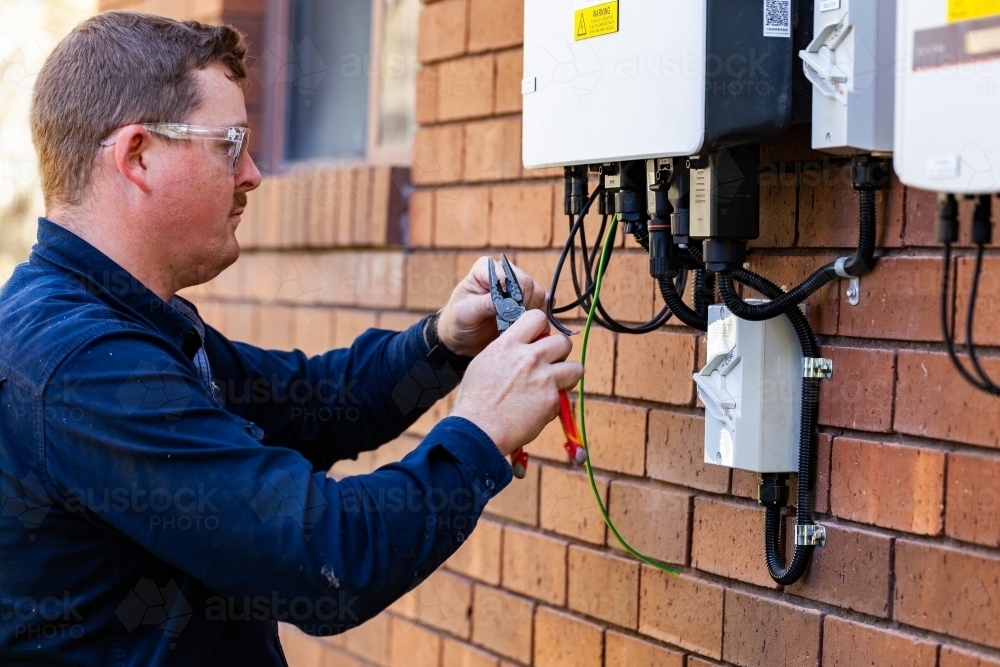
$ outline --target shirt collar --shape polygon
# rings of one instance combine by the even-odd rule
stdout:
[[[62,269],[78,280],[81,286],[91,292],[100,295],[118,308],[129,311],[147,322],[175,344],[190,358],[202,344],[202,336],[191,319],[172,305],[165,302],[133,276],[115,262],[86,241],[65,228],[43,217],[38,220],[37,242],[32,251],[32,258],[37,257]],[[183,301],[196,316],[197,312],[191,304]]]

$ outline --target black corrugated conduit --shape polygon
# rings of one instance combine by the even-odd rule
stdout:
[[[876,237],[876,192],[888,182],[888,170],[884,161],[867,157],[855,158],[852,170],[852,185],[859,193],[859,235],[857,251],[853,256],[840,258],[818,269],[799,285],[780,297],[763,304],[748,304],[739,297],[733,287],[731,276],[721,275],[719,285],[722,298],[727,307],[740,318],[753,321],[767,320],[784,314],[827,284],[839,278],[857,277],[867,273],[873,268]]]

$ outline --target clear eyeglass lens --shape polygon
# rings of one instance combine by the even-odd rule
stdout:
[[[205,139],[205,145],[211,152],[223,155],[233,158],[233,163],[234,167],[237,165],[245,152],[246,141],[246,137],[249,132],[247,128],[228,128],[227,138]]]
[[[225,139],[217,139],[213,138],[205,140],[205,144],[210,152],[231,157],[235,157],[239,151],[239,143]]]
[[[249,133],[249,129],[244,127],[233,127],[225,128],[224,136],[208,137],[200,136],[196,133],[184,132],[175,133],[165,128],[160,128],[152,126],[148,126],[150,130],[178,139],[202,139],[206,149],[210,152],[232,158],[234,167],[238,165],[240,159],[245,152],[246,138]],[[199,128],[192,125],[191,129],[202,130],[206,129],[217,130],[221,128]]]

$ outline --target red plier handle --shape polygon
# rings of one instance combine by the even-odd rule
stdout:
[[[587,452],[583,445],[575,419],[573,408],[567,390],[559,390],[559,417],[566,440],[564,444],[564,448],[571,463],[579,465],[584,463],[587,458]],[[511,462],[514,476],[520,479],[525,478],[529,457],[523,448],[519,448],[511,454]],[[545,334],[538,339],[543,338],[549,334]]]
[[[498,330],[502,333],[525,312],[522,293],[519,284],[505,255],[501,254],[501,266],[505,276],[505,284],[500,284],[492,259],[488,262],[488,267],[491,295],[497,314]],[[571,404],[566,390],[560,390],[559,395],[560,407],[559,411],[560,419],[566,439],[564,446],[571,462],[581,465],[587,458],[586,450],[582,445]],[[511,453],[511,463],[514,476],[520,479],[525,477],[529,459],[527,452],[522,447]],[[547,337],[547,333],[535,340]]]
[[[575,464],[582,464],[587,458],[587,453],[580,438],[571,402],[567,390],[559,390],[559,416],[566,439],[564,447],[570,461]],[[525,478],[529,457],[528,453],[521,447],[511,454],[511,462],[514,476],[520,479]]]

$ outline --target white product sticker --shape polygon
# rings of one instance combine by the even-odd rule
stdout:
[[[961,157],[957,155],[946,155],[944,156],[935,156],[927,159],[926,168],[926,177],[930,179],[940,180],[957,178],[960,174]]]
[[[821,0],[820,5],[820,11],[823,12],[837,10],[841,8],[841,0]]]
[[[791,36],[791,0],[764,0],[763,6],[764,12],[763,35],[766,37],[783,37],[787,38]]]
[[[521,88],[522,95],[525,95],[536,92],[537,88],[537,79],[538,78],[534,77],[523,78]]]

